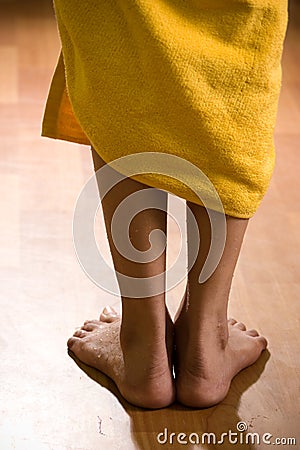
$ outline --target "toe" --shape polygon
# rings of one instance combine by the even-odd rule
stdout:
[[[110,306],[108,304],[103,310],[100,315],[100,321],[105,322],[113,322],[119,319],[120,317],[116,310]]]
[[[91,320],[86,320],[84,323],[84,325],[92,323],[93,324],[99,324],[99,320],[95,319],[89,319]]]
[[[81,329],[82,330],[76,330],[73,335],[74,337],[78,337],[81,338],[86,336],[87,334],[87,332]]]
[[[241,322],[237,322],[234,326],[238,328],[243,331],[247,330],[246,329],[246,328],[245,324]]]
[[[232,325],[236,324],[237,322],[235,319],[231,318],[229,318],[228,321],[229,324]]]
[[[81,328],[82,330],[89,331],[94,331],[95,329],[99,329],[100,326],[101,328],[100,322],[99,324],[99,320],[98,323],[90,322],[84,324]]]
[[[263,350],[267,347],[268,343],[267,339],[263,336],[259,336],[255,338],[257,342],[258,342],[261,347],[262,351]]]
[[[67,342],[67,345],[69,349],[71,349],[77,344],[81,341],[81,339],[77,337],[72,336],[74,337],[69,338]]]
[[[246,333],[248,335],[254,337],[259,336],[259,335],[258,331],[254,329],[249,329],[251,330],[247,330]]]

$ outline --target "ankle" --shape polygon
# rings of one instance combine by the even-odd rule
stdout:
[[[165,344],[165,325],[159,328],[157,325],[152,326],[148,324],[130,324],[122,323],[120,331],[120,343],[123,350],[128,351],[136,349],[145,348],[150,352],[160,346],[161,343]]]
[[[226,315],[217,313],[213,313],[207,314],[203,313],[200,317],[193,313],[193,311],[189,311],[185,313],[184,317],[180,317],[176,324],[180,336],[184,332],[188,348],[199,348],[199,344],[203,343],[204,348],[207,348],[208,346],[216,348],[223,351],[227,345],[229,336],[228,329],[228,324]]]
[[[153,299],[129,299],[122,302],[122,319],[120,333],[121,344],[129,346],[134,345],[156,345],[161,341],[165,341],[166,331],[166,309],[164,299],[155,298]]]

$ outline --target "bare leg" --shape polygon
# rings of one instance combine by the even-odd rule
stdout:
[[[241,370],[255,362],[267,345],[266,339],[253,330],[246,331],[245,325],[232,319],[228,321],[227,314],[228,299],[234,271],[238,258],[248,220],[226,216],[227,236],[224,252],[215,272],[205,283],[199,285],[198,278],[207,256],[210,244],[210,222],[205,208],[194,204],[188,203],[197,221],[201,238],[200,249],[195,263],[188,277],[189,301],[185,296],[175,322],[175,337],[177,358],[176,379],[177,400],[188,406],[199,407],[205,407],[213,405],[223,400],[229,389],[232,378]],[[190,230],[188,221],[188,244]]]
[[[122,321],[114,311],[104,310],[99,320],[87,321],[80,331],[76,332],[67,343],[76,356],[84,362],[101,370],[115,381],[124,398],[135,405],[152,408],[164,407],[173,402],[175,395],[175,390],[172,374],[173,325],[165,307],[165,280],[161,281],[161,294],[144,298],[126,298],[123,293],[125,288],[119,279],[122,302]],[[120,203],[130,195],[148,187],[131,179],[127,178],[113,188],[102,200],[102,205],[109,243],[116,272],[123,274],[129,277],[144,278],[145,288],[150,290],[151,282],[148,278],[165,272],[166,258],[165,250],[155,261],[144,263],[131,261],[119,253],[115,246],[111,230],[111,223],[114,212]],[[166,219],[167,193],[157,190],[152,195],[161,196],[160,200],[164,203],[164,211],[148,209],[139,213],[132,221],[129,231],[132,244],[137,250],[146,251],[149,247],[149,235],[154,229],[162,230],[166,235]],[[94,165],[96,171],[105,164],[98,154],[92,149]],[[100,196],[103,197],[102,192],[101,180],[98,181]],[[128,218],[124,215],[124,224],[128,222]]]

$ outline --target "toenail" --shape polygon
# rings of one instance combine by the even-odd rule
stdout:
[[[240,322],[236,323],[235,322],[234,326],[242,330],[242,331],[246,331],[246,327],[244,323]]]
[[[116,311],[112,308],[110,308],[112,307],[108,305],[103,309],[103,313],[106,314],[110,315],[112,314],[116,314]]]
[[[69,339],[67,343],[68,347],[71,348],[74,344],[75,341],[73,339]]]
[[[88,321],[87,319],[84,323],[84,325],[88,324],[93,321],[90,319]]]
[[[74,332],[73,336],[77,337],[81,337],[84,336],[83,331],[82,330],[78,330]]]

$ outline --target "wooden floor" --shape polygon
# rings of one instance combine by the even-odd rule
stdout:
[[[59,51],[59,41],[50,0],[22,1],[0,0],[0,103],[1,125],[0,164],[1,258],[0,341],[1,351],[0,450],[81,450],[183,448],[179,443],[160,445],[156,436],[166,428],[169,433],[216,433],[217,437],[231,429],[235,433],[238,422],[244,421],[251,433],[272,433],[271,443],[277,437],[295,437],[298,445],[285,445],[284,448],[300,448],[299,361],[300,291],[300,178],[300,83],[299,79],[300,43],[300,6],[291,1],[290,24],[285,47],[283,85],[276,131],[277,163],[271,186],[258,212],[251,221],[234,280],[230,306],[231,315],[260,330],[269,338],[269,349],[256,364],[237,376],[227,397],[220,405],[204,410],[188,409],[176,404],[164,410],[148,411],[130,406],[119,397],[110,381],[91,370],[88,375],[67,355],[66,340],[85,319],[97,317],[99,309],[106,304],[118,305],[117,298],[101,290],[88,279],[77,261],[72,240],[72,217],[76,199],[84,183],[92,173],[91,157],[88,147],[40,138],[40,125],[48,87]],[[168,296],[169,307],[174,314],[183,289],[183,283]],[[260,449],[269,448],[268,444],[254,445],[241,443],[233,446],[228,443],[219,448]],[[194,445],[188,443],[184,448],[218,448],[217,444]],[[172,242],[177,242],[177,231],[171,227]]]

